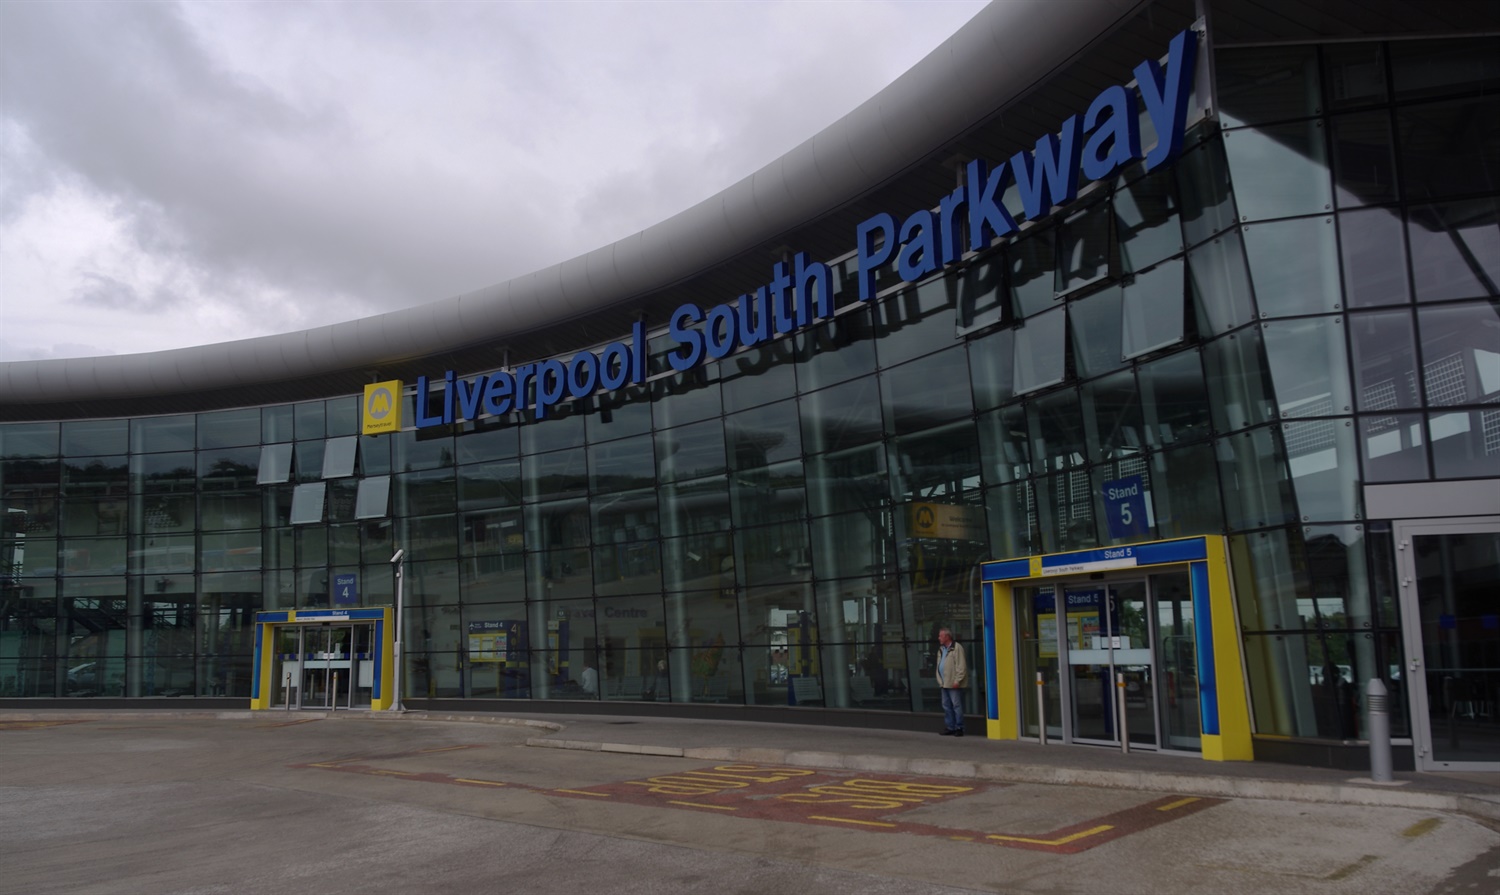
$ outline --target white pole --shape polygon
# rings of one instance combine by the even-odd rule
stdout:
[[[398,550],[392,559],[395,570],[395,634],[393,654],[394,668],[394,697],[390,710],[397,712],[405,712],[402,701],[403,677],[402,635],[404,628],[402,590],[404,563],[404,551]]]

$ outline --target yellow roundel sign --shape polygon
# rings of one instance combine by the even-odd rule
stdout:
[[[399,431],[401,427],[401,405],[402,383],[399,379],[366,385],[364,389],[364,397],[362,409],[362,434],[372,435]]]

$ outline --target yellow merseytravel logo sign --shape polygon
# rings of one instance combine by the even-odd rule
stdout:
[[[399,431],[401,427],[401,405],[402,383],[399,379],[366,385],[364,391],[364,398],[362,408],[362,435],[372,435]]]

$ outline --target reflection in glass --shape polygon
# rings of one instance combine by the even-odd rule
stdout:
[[[1138,275],[1124,286],[1120,327],[1123,357],[1132,359],[1183,341],[1186,309],[1183,259],[1172,259],[1147,272]]]
[[[1195,245],[1231,226],[1238,221],[1233,190],[1230,185],[1228,165],[1225,160],[1222,141],[1214,140],[1183,154],[1176,168],[1181,199],[1184,236],[1188,245]]]
[[[1500,180],[1500,97],[1491,96],[1447,102],[1398,107],[1396,115],[1405,195],[1409,200],[1422,201],[1494,191]]]
[[[1090,296],[1069,302],[1067,306],[1072,340],[1074,364],[1077,375],[1081,378],[1090,378],[1124,366],[1125,359],[1122,353],[1121,312],[1121,288],[1116,286],[1104,289]]]
[[[291,523],[295,525],[321,522],[323,518],[326,486],[326,482],[310,482],[297,485],[293,495]]]
[[[1260,328],[1250,327],[1206,344],[1203,354],[1215,430],[1225,432],[1259,424],[1277,417]]]
[[[1418,406],[1415,347],[1413,343],[1414,325],[1408,309],[1350,315],[1350,331],[1353,354],[1357,407],[1361,410],[1386,410]]]
[[[1355,460],[1355,437],[1352,419],[1328,419],[1284,423],[1282,428],[1289,469],[1302,521],[1345,520],[1363,518],[1359,492],[1358,466]]]
[[[1223,488],[1227,523],[1231,530],[1258,528],[1295,521],[1296,515],[1284,454],[1274,428],[1261,427],[1256,429],[1219,439],[1215,442]]]
[[[1403,223],[1398,209],[1378,208],[1341,213],[1339,217],[1344,284],[1347,304],[1351,307],[1366,307],[1410,302]]]
[[[1182,250],[1183,244],[1173,172],[1169,169],[1158,171],[1127,184],[1117,186],[1114,200],[1115,224],[1123,269],[1126,273],[1142,270]]]
[[[1500,301],[1481,301],[1434,308],[1420,308],[1417,315],[1420,334],[1424,389],[1428,405],[1489,404],[1500,402]]]
[[[1073,214],[1063,222],[1058,240],[1058,252],[1055,290],[1058,295],[1063,295],[1115,275],[1113,235],[1111,231],[1111,206],[1102,201],[1091,208]]]
[[[1419,301],[1434,301],[1495,295],[1500,278],[1500,202],[1492,198],[1410,208],[1407,229],[1416,294]]]
[[[1453,478],[1490,477],[1500,475],[1500,409],[1429,413],[1427,423],[1428,432],[1431,442],[1434,476],[1439,479]]]
[[[1013,242],[1009,248],[1010,266],[1010,287],[1016,309],[1021,317],[1029,317],[1051,308],[1055,300],[1054,273],[1055,262],[1053,244],[1056,231],[1049,229],[1031,231]]]
[[[1236,186],[1235,195],[1242,221],[1253,221],[1326,212],[1332,208],[1331,186],[1321,119],[1229,131],[1224,136],[1225,153]]]
[[[1331,120],[1335,171],[1335,190],[1340,208],[1392,202],[1398,199],[1395,168],[1395,154],[1388,111],[1382,110],[1338,116]]]
[[[971,398],[965,389],[952,387],[954,383],[965,383],[969,378],[967,354],[962,345],[880,374],[880,386],[886,430],[894,434],[903,434],[924,431],[956,417],[969,416],[972,412]]]
[[[1144,364],[1138,370],[1142,398],[1145,442],[1152,447],[1163,447],[1208,436],[1210,432],[1209,400],[1202,367],[1197,351],[1184,351]]]
[[[742,470],[764,466],[800,456],[802,451],[796,401],[784,401],[726,417],[724,425],[727,441],[731,470]]]
[[[1219,49],[1214,55],[1220,116],[1227,127],[1316,116],[1321,113],[1321,90],[1316,47],[1305,45],[1293,46]]]
[[[1341,306],[1337,245],[1332,218],[1323,216],[1246,226],[1243,231],[1244,245],[1254,282],[1257,305],[1262,317],[1277,317],[1338,311]]]
[[[1276,390],[1277,407],[1283,417],[1325,416],[1351,412],[1352,408],[1342,317],[1325,317],[1269,322],[1261,325],[1267,359]]]
[[[1388,98],[1386,79],[1386,55],[1384,42],[1330,43],[1321,47],[1330,111],[1338,111],[1382,103]]]
[[[358,435],[326,439],[324,457],[322,467],[322,478],[327,479],[346,477],[354,475]]]
[[[1255,313],[1249,274],[1240,233],[1236,231],[1224,234],[1190,251],[1187,256],[1195,313],[1200,334],[1205,336],[1229,330],[1253,320]]]
[[[264,445],[261,447],[256,484],[276,484],[289,482],[291,474],[293,445],[289,443]]]
[[[1157,533],[1160,538],[1179,537],[1223,531],[1225,523],[1219,491],[1218,472],[1213,446],[1206,443],[1151,454],[1151,478],[1154,484],[1152,496]]]
[[[870,378],[865,378],[804,395],[799,401],[803,443],[808,454],[839,450],[879,440],[882,434],[881,409],[876,381]]]
[[[1089,460],[1095,462],[1139,455],[1143,452],[1144,442],[1141,402],[1133,371],[1126,370],[1084,384],[1081,393],[1085,429],[1088,437]],[[982,444],[987,427],[982,422],[980,429]]]
[[[1049,312],[1029,318],[1015,329],[1014,380],[1017,394],[1025,394],[1061,382],[1064,377],[1066,352],[1066,323],[1065,308],[1059,307]]]

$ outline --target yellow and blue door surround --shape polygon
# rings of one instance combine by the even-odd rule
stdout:
[[[988,562],[981,565],[983,619],[986,640],[987,736],[993,739],[1019,739],[1022,697],[1018,669],[1019,645],[1013,592],[1016,586],[1036,584],[1069,576],[1130,569],[1151,571],[1187,566],[1194,615],[1202,749],[1205,760],[1253,760],[1252,730],[1241,640],[1229,572],[1226,540],[1221,536],[1204,536]]]
[[[391,607],[360,609],[315,609],[262,611],[257,613],[254,632],[254,675],[252,679],[251,710],[270,709],[275,690],[277,653],[275,637],[279,628],[296,625],[353,623],[374,625],[370,645],[374,671],[371,690],[371,709],[376,711],[389,709],[394,701],[394,663],[391,659],[393,651],[394,630]]]

